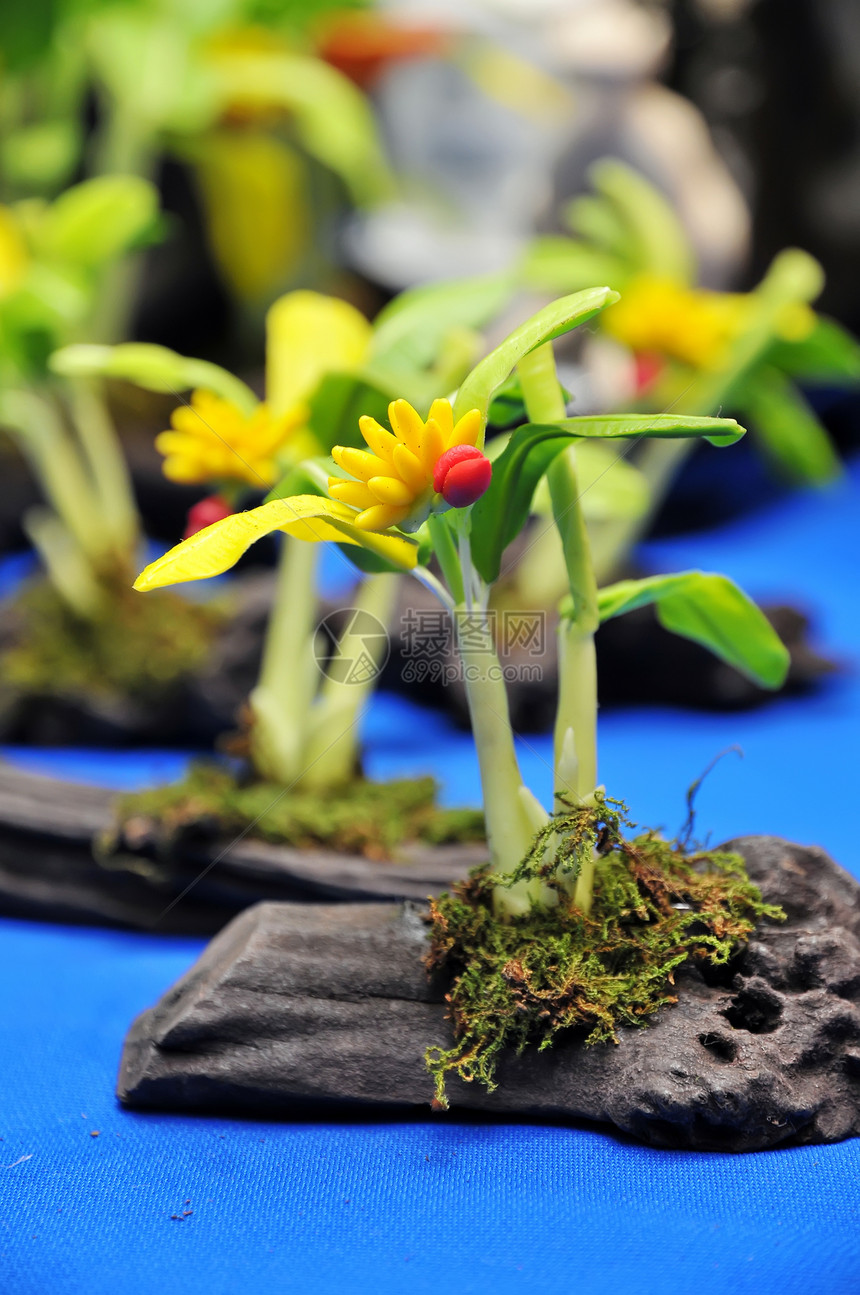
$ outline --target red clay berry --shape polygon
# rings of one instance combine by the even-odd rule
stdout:
[[[434,488],[451,507],[460,508],[469,506],[482,496],[489,486],[492,473],[492,464],[481,451],[469,445],[461,445],[453,447],[440,456],[434,467],[433,480]]]
[[[232,514],[233,510],[227,502],[218,494],[214,494],[199,501],[189,509],[183,539],[187,539],[200,531]]]
[[[635,357],[635,390],[637,395],[648,389],[657,379],[665,368],[665,361],[658,355],[647,352],[638,352]]]

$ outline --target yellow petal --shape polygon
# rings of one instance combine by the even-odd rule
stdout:
[[[385,530],[403,520],[408,516],[409,508],[380,503],[365,510],[355,518],[355,525],[362,530],[371,531],[380,531]]]
[[[135,583],[135,589],[142,591],[217,575],[231,568],[252,543],[275,530],[281,530],[302,540],[343,542],[360,545],[404,569],[414,567],[417,560],[417,543],[401,536],[367,532],[358,526],[355,512],[344,504],[317,496],[308,495],[273,501],[246,512],[234,514],[204,529],[175,547],[144,570]],[[376,509],[405,514],[406,510],[395,510],[377,504]]]
[[[418,455],[424,424],[420,416],[407,401],[400,399],[389,404],[388,410],[390,423],[394,432],[404,445]]]
[[[433,419],[428,419],[425,426],[420,447],[420,457],[423,464],[428,473],[432,473],[435,464],[446,448],[441,429]]]
[[[168,430],[160,433],[156,436],[154,443],[156,450],[163,455],[168,455],[174,453],[180,453],[186,450],[196,449],[193,439],[183,432],[174,430]]]
[[[479,409],[472,409],[462,416],[458,421],[447,441],[447,448],[462,445],[476,447],[480,438],[482,429],[482,417]]]
[[[415,494],[421,493],[429,483],[429,476],[422,464],[413,452],[404,445],[400,444],[394,451],[393,460],[393,466],[399,477],[412,489]]]
[[[434,420],[442,433],[444,439],[447,444],[453,429],[453,412],[452,407],[448,400],[441,398],[433,401],[429,414],[429,418]]]
[[[166,478],[178,484],[192,484],[205,483],[210,479],[208,471],[195,459],[179,455],[170,455],[161,467]]]
[[[394,451],[399,444],[395,436],[384,428],[372,417],[365,415],[359,418],[359,425],[363,438],[373,452],[381,458],[391,461]]]
[[[391,466],[373,454],[350,447],[334,446],[331,452],[333,460],[347,472],[362,481],[367,482],[372,477],[380,475],[388,475],[385,470]]]
[[[345,481],[341,478],[331,477],[329,481],[329,493],[331,497],[354,508],[365,509],[373,505],[377,500],[365,484],[355,481]]]
[[[414,494],[404,482],[386,476],[377,476],[370,479],[367,486],[378,502],[398,506],[410,506],[414,501]]]
[[[267,314],[267,344],[266,387],[267,401],[277,415],[311,394],[325,374],[336,371],[352,371],[358,368],[365,358],[371,338],[371,327],[362,314],[348,303],[336,298],[305,290],[287,293],[274,303]]]

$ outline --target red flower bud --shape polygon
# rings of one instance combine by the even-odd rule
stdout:
[[[635,356],[635,394],[640,394],[652,385],[660,375],[665,367],[665,361],[658,355],[647,352],[638,352]]]
[[[187,539],[200,531],[232,514],[234,510],[230,506],[220,495],[214,494],[199,501],[190,508],[187,516],[186,527],[182,538]]]
[[[433,480],[434,490],[441,495],[450,506],[460,508],[471,505],[485,493],[491,481],[492,464],[481,451],[467,444],[453,447],[440,456],[434,467]]]

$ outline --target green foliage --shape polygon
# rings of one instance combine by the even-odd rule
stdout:
[[[575,237],[545,236],[534,240],[521,266],[522,280],[534,289],[556,292],[570,292],[594,283],[607,283],[622,291],[630,277],[642,273],[674,279],[685,284],[692,281],[695,273],[695,262],[687,233],[669,200],[641,174],[616,159],[607,158],[595,163],[588,174],[595,192],[579,196],[567,205],[564,216]]]
[[[667,630],[699,643],[763,687],[779,688],[785,680],[790,662],[788,651],[761,610],[733,581],[723,575],[693,571],[618,582],[599,591],[598,602],[601,622],[648,604],[654,604],[659,620]]]
[[[529,318],[483,359],[468,375],[460,386],[454,406],[455,419],[476,407],[486,416],[493,396],[506,380],[523,357],[540,346],[572,330],[590,319],[606,306],[618,301],[618,294],[605,286],[584,290],[556,300]]]
[[[60,9],[59,0],[5,0],[0,7],[0,47],[3,57],[4,72],[17,72],[29,68],[40,59],[49,43],[54,31]]]
[[[793,341],[782,339],[776,341],[767,353],[768,362],[800,381],[815,384],[831,383],[835,385],[860,382],[860,343],[836,322],[826,317],[818,316],[811,332],[804,339]]]
[[[647,267],[650,273],[661,275],[683,282],[690,282],[694,276],[695,265],[686,232],[673,206],[654,185],[638,172],[618,160],[609,158],[596,162],[590,169],[590,178],[604,205],[602,211],[611,210],[613,223],[623,230],[631,248],[633,262]]]
[[[310,415],[308,422],[322,448],[327,452],[335,445],[366,448],[359,431],[359,420],[362,415],[368,415],[385,424],[389,403],[398,398],[400,392],[386,388],[359,374],[331,373],[323,376],[309,400]]]
[[[434,361],[446,337],[456,328],[480,329],[500,313],[515,288],[514,276],[508,272],[419,286],[401,293],[380,312],[375,322],[371,350],[371,364],[386,372],[396,373],[424,368]]]
[[[836,451],[827,432],[804,397],[785,374],[775,367],[760,365],[748,381],[734,392],[734,402],[743,412],[772,462],[789,480],[800,483],[825,484],[839,475],[841,469]]]
[[[115,346],[79,344],[62,348],[51,356],[50,367],[57,375],[68,377],[85,376],[108,377],[126,380],[151,391],[176,395],[188,389],[202,388],[234,404],[246,413],[252,413],[258,402],[256,396],[244,383],[226,370],[210,362],[182,356],[163,346],[147,343],[123,343]]]
[[[600,249],[557,235],[548,235],[534,239],[521,263],[520,272],[523,283],[534,291],[570,293],[581,290],[595,283],[607,283],[622,287],[630,275],[630,267],[623,259]]]
[[[110,175],[92,179],[76,185],[62,193],[48,209],[38,228],[38,249],[47,258],[87,268],[95,268],[148,241],[158,228],[159,207],[157,190],[148,181],[133,175]]]
[[[476,567],[485,580],[492,581],[498,577],[503,551],[525,525],[538,484],[554,460],[578,438],[679,437],[701,436],[717,445],[731,444],[745,433],[733,419],[705,418],[677,415],[619,415],[564,419],[552,424],[528,424],[515,430],[505,449],[495,462],[490,487],[474,506],[472,554]]]
[[[5,182],[16,190],[27,194],[49,192],[70,179],[77,163],[81,145],[82,129],[76,119],[61,119],[38,121],[7,132],[0,142],[0,161]]]
[[[360,204],[378,201],[393,192],[393,181],[381,146],[373,113],[365,95],[345,76],[321,59],[291,53],[238,52],[216,63],[213,71],[222,103],[247,102],[281,106],[289,111],[296,136],[305,149],[341,178],[355,201]]]
[[[398,845],[417,840],[437,844],[483,840],[483,817],[479,811],[440,809],[436,804],[436,785],[431,778],[377,783],[358,778],[333,793],[294,788],[286,792],[282,785],[257,779],[251,781],[219,765],[194,764],[183,781],[119,798],[116,808],[116,837],[133,824],[136,836],[143,830],[153,832],[167,851],[181,838],[192,836],[214,839],[228,838],[251,829],[257,838],[303,848],[328,847],[380,860],[389,858]]]
[[[782,920],[782,911],[763,902],[759,890],[748,880],[741,857],[720,850],[691,852],[650,832],[626,840],[624,806],[596,794],[594,803],[559,813],[538,833],[531,853],[502,884],[538,878],[553,889],[558,904],[503,923],[493,913],[492,891],[499,881],[482,868],[431,904],[431,944],[427,969],[449,973],[452,981],[448,995],[455,1044],[449,1049],[429,1048],[425,1059],[436,1084],[436,1104],[446,1106],[446,1080],[451,1073],[494,1089],[496,1066],[504,1049],[521,1053],[529,1043],[546,1050],[566,1031],[575,1030],[588,1046],[616,1039],[619,1026],[641,1025],[659,1008],[675,1002],[673,972],[690,959],[724,966],[762,918]],[[588,917],[574,907],[569,892],[582,864],[596,852],[594,905]]]

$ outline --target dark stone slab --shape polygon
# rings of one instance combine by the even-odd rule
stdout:
[[[449,1087],[452,1106],[501,1115],[604,1122],[655,1146],[736,1151],[845,1139],[860,1130],[860,886],[821,851],[770,837],[748,837],[733,841],[768,900],[784,904],[788,922],[762,925],[731,968],[701,972],[692,966],[678,973],[679,1003],[660,1012],[648,1028],[620,1030],[620,1044],[586,1048],[574,1036],[546,1052],[504,1057],[495,1093],[454,1080]],[[216,938],[191,970],[133,1025],[125,1043],[118,1085],[119,1098],[130,1106],[192,1111],[215,1110],[286,1116],[320,1104],[337,1113],[356,1106],[379,1111],[429,1104],[433,1090],[422,1059],[428,1045],[450,1045],[442,982],[430,983],[421,965],[427,939],[422,909],[417,905],[313,906],[263,904],[242,914]]]
[[[392,861],[376,861],[328,850],[300,850],[247,837],[230,841],[182,846],[166,859],[154,841],[142,840],[135,847],[102,857],[93,844],[113,825],[113,791],[46,778],[0,763],[0,915],[46,920],[93,923],[170,933],[213,934],[244,909],[263,900],[310,902],[422,899],[447,887],[487,857],[482,844],[428,846],[415,843],[404,846]]]

